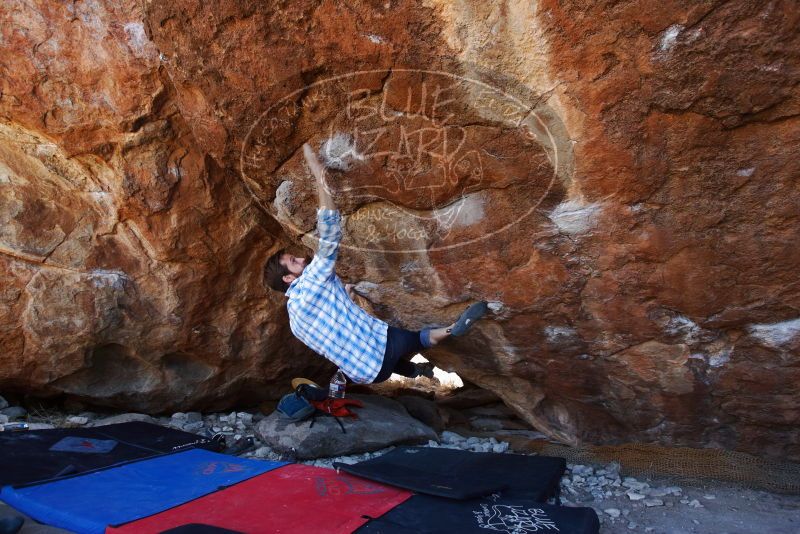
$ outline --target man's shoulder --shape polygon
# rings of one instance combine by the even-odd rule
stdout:
[[[304,286],[301,275],[293,282],[287,290],[285,294],[287,298],[287,308],[291,310],[291,308],[302,300],[302,296],[304,292]]]
[[[288,298],[288,303],[298,303],[303,302],[315,294],[319,293],[320,289],[335,283],[338,277],[334,272],[330,278],[323,280],[311,276],[307,276],[305,272],[297,278],[291,287],[287,290],[286,295]]]
[[[293,324],[298,317],[308,315],[309,311],[311,308],[308,304],[306,296],[300,291],[295,291],[289,296],[286,305],[290,324]]]

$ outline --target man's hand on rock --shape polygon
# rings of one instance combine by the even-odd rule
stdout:
[[[356,297],[356,294],[354,288],[354,284],[345,284],[345,288],[347,292],[351,299],[351,300],[355,301]]]
[[[308,143],[304,143],[303,148],[304,155],[306,162],[317,181],[317,187],[319,198],[319,207],[325,209],[336,209],[333,199],[325,181],[325,171],[324,167],[311,147]]]
[[[324,184],[324,168],[311,147],[308,143],[304,143],[303,148],[304,157],[312,173],[320,184]]]

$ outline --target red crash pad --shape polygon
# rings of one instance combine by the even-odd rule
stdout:
[[[152,516],[114,528],[108,528],[106,532],[136,534],[159,533],[172,528],[192,523],[200,523],[246,533],[262,534],[271,532],[304,534],[317,532],[349,534],[368,521],[363,516],[378,517],[409,498],[411,492],[360,479],[334,470],[298,464],[290,464]]]

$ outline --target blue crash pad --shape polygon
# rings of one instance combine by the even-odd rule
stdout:
[[[88,428],[64,428],[15,432],[0,432],[0,486],[28,484],[92,471],[131,461],[194,448],[214,450],[217,444],[202,436],[154,424],[141,422],[129,422]]]
[[[0,500],[41,522],[80,533],[103,534],[108,525],[117,525],[146,517],[163,511],[282,466],[285,462],[273,462],[243,459],[199,449],[185,451],[132,462],[60,480],[17,487],[5,486],[0,493]]]

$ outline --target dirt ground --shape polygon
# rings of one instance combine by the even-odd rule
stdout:
[[[644,500],[632,501],[625,495],[595,501],[591,494],[580,489],[577,496],[566,494],[570,505],[594,507],[601,519],[601,532],[605,534],[631,533],[674,534],[694,533],[699,534],[800,534],[800,496],[775,494],[704,482],[641,477],[637,479],[648,483],[653,487],[681,487],[680,496],[663,496],[664,505],[646,507]],[[620,511],[619,517],[615,519],[604,510],[615,509]],[[699,506],[681,503],[681,500],[692,502],[696,500]]]

